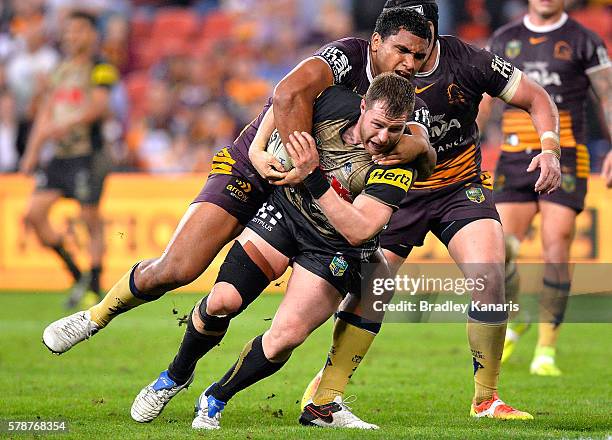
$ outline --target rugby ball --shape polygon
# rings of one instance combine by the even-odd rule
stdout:
[[[276,158],[280,162],[283,167],[285,171],[289,171],[294,168],[292,161],[285,147],[282,142],[279,132],[275,129],[267,144],[266,151]]]

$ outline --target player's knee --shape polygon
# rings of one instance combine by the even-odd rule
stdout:
[[[505,300],[504,295],[505,273],[505,268],[503,264],[489,263],[483,264],[476,264],[472,266],[472,273],[466,277],[474,280],[474,299],[482,298],[484,300],[491,303],[503,303]]]
[[[207,299],[206,313],[212,316],[221,316],[238,313],[242,304],[242,299],[240,294],[235,287],[230,284],[223,282],[216,283]]]

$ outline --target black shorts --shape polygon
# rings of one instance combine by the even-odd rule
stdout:
[[[562,173],[561,188],[551,194],[539,194],[534,191],[535,184],[539,176],[539,169],[528,174],[526,170],[533,158],[540,153],[541,150],[516,152],[502,152],[496,168],[494,188],[495,203],[519,203],[536,202],[543,200],[571,208],[579,213],[583,210],[587,189],[589,158],[586,148],[581,148],[579,153],[576,148],[563,148],[561,158],[561,169]]]
[[[392,215],[389,223],[383,231],[380,238],[381,247],[405,257],[407,253],[401,252],[400,248],[404,248],[408,251],[415,246],[422,246],[427,233],[431,231],[440,239],[443,232],[443,227],[453,221],[474,220],[489,218],[500,221],[499,215],[495,207],[491,188],[481,183],[481,178],[474,178],[473,181],[460,182],[436,189],[411,189],[400,205],[400,209]],[[442,241],[448,243],[450,239]]]
[[[229,146],[218,152],[213,158],[212,169],[204,186],[192,203],[209,202],[220,207],[239,220],[242,225],[246,225],[266,200],[273,189],[255,170],[248,159],[244,157],[234,146]]]
[[[111,169],[110,159],[101,151],[91,155],[71,158],[53,158],[45,168],[38,171],[35,176],[37,191],[52,190],[59,190],[64,197],[75,199],[82,205],[98,205],[102,193],[104,181]]]
[[[361,251],[349,245],[342,245],[337,241],[331,241],[323,237],[307,219],[285,198],[281,191],[275,191],[246,226],[251,229],[277,250],[289,258],[292,263],[296,262],[310,272],[326,280],[331,284],[344,296],[349,293],[358,294],[361,290],[361,259],[354,257]]]

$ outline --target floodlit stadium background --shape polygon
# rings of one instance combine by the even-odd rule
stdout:
[[[121,70],[121,82],[113,91],[113,117],[105,122],[105,140],[114,160],[116,173],[108,180],[101,205],[105,220],[107,249],[102,286],[107,287],[136,261],[161,254],[185,208],[203,185],[212,155],[232,141],[243,126],[256,116],[275,85],[290,69],[326,42],[347,36],[368,37],[385,0],[196,0],[192,1],[118,0],[3,0],[0,4],[0,289],[61,290],[68,288],[71,281],[52,252],[43,249],[21,220],[33,185],[32,180],[14,173],[23,150],[24,128],[32,115],[27,110],[45,79],[45,71],[58,62],[57,44],[63,16],[73,7],[85,7],[99,17],[101,54]],[[494,29],[525,12],[525,0],[439,0],[441,33],[451,33],[482,47]],[[591,177],[586,211],[579,216],[577,234],[573,247],[573,260],[612,262],[612,193],[595,174]],[[87,233],[78,218],[78,205],[67,200],[56,205],[51,214],[52,222],[68,234],[67,247],[76,253],[80,262],[87,265]],[[612,48],[612,11],[608,1],[569,1],[572,16],[601,36]],[[599,172],[602,158],[610,147],[597,105],[589,105],[588,123],[592,173]],[[493,171],[500,141],[499,119],[494,117],[483,137],[484,169]],[[447,252],[431,235],[423,248],[416,249],[411,259],[447,259]],[[536,260],[540,254],[539,238],[536,228],[522,248],[522,257]],[[214,264],[203,277],[185,290],[207,291],[219,265]],[[23,62],[46,66],[35,79],[20,74]]]

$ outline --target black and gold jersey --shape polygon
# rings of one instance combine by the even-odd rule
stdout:
[[[526,15],[521,21],[504,26],[494,33],[489,44],[492,51],[509,59],[528,76],[543,87],[558,106],[560,118],[560,138],[562,147],[576,147],[578,156],[588,163],[588,156],[584,145],[586,140],[585,129],[585,113],[589,84],[589,74],[611,66],[606,47],[601,38],[564,14],[556,24],[538,27],[532,24]],[[527,112],[506,106],[503,117],[502,128],[504,135],[503,151],[514,152],[540,148],[539,137]],[[588,169],[578,173],[583,177],[588,177]]]
[[[86,110],[90,104],[90,94],[97,87],[112,87],[119,79],[119,74],[115,67],[101,60],[96,59],[89,63],[77,63],[68,60],[61,63],[52,74],[50,84],[51,116],[53,121],[61,124],[65,120],[75,117]],[[86,156],[102,147],[101,121],[94,121],[93,123],[83,124],[75,127],[65,136],[57,141],[55,156],[59,158],[65,158]]]
[[[370,155],[361,144],[355,145],[345,143],[342,137],[343,133],[359,120],[361,96],[342,86],[332,86],[324,91],[317,99],[314,106],[313,125],[313,132],[320,158],[320,167],[336,193],[345,200],[352,203],[357,196],[363,193],[395,209],[399,206],[400,201],[404,198],[414,179],[414,170],[409,166],[383,166],[374,164]],[[316,229],[322,236],[347,243],[330,223],[308,191],[302,188],[285,187],[281,189],[289,202],[293,204]],[[378,243],[373,241],[368,248]]]

